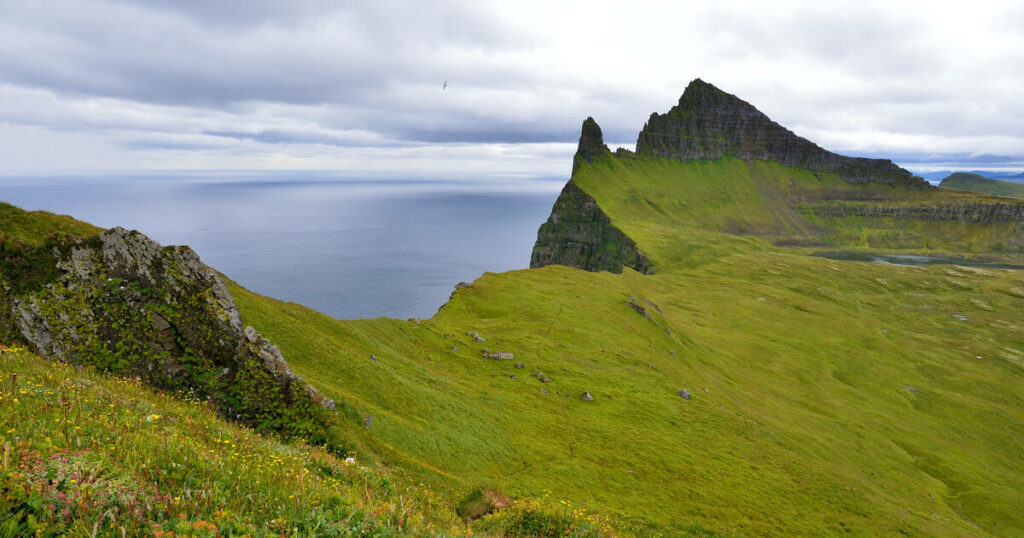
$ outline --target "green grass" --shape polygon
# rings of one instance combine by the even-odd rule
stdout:
[[[44,243],[47,237],[55,233],[62,233],[69,234],[82,238],[99,233],[102,229],[66,215],[58,215],[44,211],[26,211],[4,202],[0,202],[0,243],[6,240],[13,240],[23,242],[30,246],[38,246]]]
[[[462,531],[439,494],[423,486],[403,486],[398,478],[328,454],[320,448],[298,444],[287,445],[222,422],[205,403],[183,401],[180,395],[157,393],[130,380],[105,377],[35,357],[26,352],[7,349],[0,356],[0,437],[5,454],[0,472],[0,533],[6,536],[120,535],[122,530],[129,535],[261,536],[294,535],[304,536],[417,535],[445,534]]]
[[[295,369],[328,394],[352,403],[375,417],[370,433],[390,450],[468,481],[493,480],[517,496],[537,496],[547,489],[590,509],[628,512],[664,525],[695,524],[725,533],[778,534],[850,530],[866,535],[904,530],[930,534],[992,532],[1009,536],[1024,526],[1015,507],[1023,485],[1019,439],[1024,433],[1021,351],[1024,347],[1020,302],[1009,290],[1023,286],[1019,275],[1008,271],[963,272],[946,267],[908,268],[837,262],[782,253],[755,253],[678,275],[590,274],[558,266],[482,277],[428,322],[336,321],[309,310],[233,290],[246,317],[279,344]],[[513,352],[528,368],[480,358],[480,348]],[[626,304],[630,295],[658,304],[649,321]],[[463,335],[469,329],[488,340],[476,346]],[[529,376],[543,370],[554,381],[544,384]],[[674,394],[682,387],[695,394],[689,402]],[[595,396],[592,403],[578,399],[585,389]],[[960,323],[952,313],[969,316]]]
[[[997,196],[1024,198],[1024,184],[1015,182],[992,179],[977,174],[967,173],[955,173],[943,179],[939,186],[946,189],[987,194]]]
[[[185,400],[182,394],[158,393],[132,380],[110,377],[48,361],[17,348],[0,349],[0,536],[141,536],[435,536],[470,535],[475,526],[498,534],[600,536],[610,523],[599,516],[581,512],[552,499],[514,501],[498,515],[484,518],[468,526],[456,517],[453,493],[414,481],[399,470],[386,471],[354,455],[349,458],[337,457],[319,447],[296,443],[286,444],[223,422],[206,403]]]

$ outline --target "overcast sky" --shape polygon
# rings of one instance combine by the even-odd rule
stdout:
[[[594,115],[610,144],[631,146],[649,113],[670,109],[690,80],[699,77],[748,101],[785,126],[831,150],[848,154],[889,157],[912,168],[1001,166],[1024,170],[1024,2],[745,2],[459,1],[179,0],[0,0],[0,175],[179,169],[331,169],[363,174],[477,177],[495,175],[567,175],[582,119]]]

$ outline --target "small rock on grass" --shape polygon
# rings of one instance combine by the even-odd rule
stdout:
[[[677,394],[684,399],[688,400],[691,399],[691,393],[686,389],[681,389]]]
[[[593,398],[589,391],[585,391],[581,396],[581,400],[586,401],[593,401]]]

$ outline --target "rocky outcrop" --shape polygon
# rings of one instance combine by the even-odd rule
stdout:
[[[625,266],[644,274],[653,274],[653,269],[647,259],[639,250],[635,242],[612,224],[607,216],[592,197],[580,189],[570,180],[562,190],[554,205],[549,219],[539,228],[537,240],[532,253],[530,267],[534,268],[557,264],[569,266],[591,271],[606,271],[620,274]]]
[[[237,307],[222,278],[187,247],[163,247],[138,232],[114,228],[86,240],[56,236],[40,247],[4,248],[1,278],[3,286],[0,296],[0,331],[5,337],[21,339],[40,355],[71,364],[90,365],[115,374],[142,378],[158,388],[180,391],[212,403],[221,415],[260,430],[323,440],[327,418],[323,409],[335,406],[291,371],[278,349],[251,327],[243,327]],[[18,270],[22,259],[53,266],[30,275]]]
[[[908,218],[933,221],[955,221],[969,223],[1017,222],[1024,226],[1024,203],[972,202],[968,203],[956,203],[908,205],[858,204],[823,204],[810,207],[815,215],[825,217],[871,217]]]
[[[692,160],[716,160],[729,155],[749,160],[775,161],[788,166],[804,168],[817,172],[832,172],[851,183],[879,182],[920,189],[931,188],[927,182],[887,160],[847,157],[830,152],[797,135],[773,121],[750,104],[697,78],[688,85],[676,106],[664,114],[653,113],[638,136],[636,155]]]
[[[595,157],[611,153],[609,149],[604,143],[602,131],[597,123],[592,117],[588,117],[583,123],[577,151],[575,158],[592,162]]]

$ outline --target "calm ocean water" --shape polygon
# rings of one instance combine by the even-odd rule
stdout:
[[[209,264],[251,290],[283,300],[297,302],[338,318],[389,317],[430,317],[446,301],[457,281],[472,281],[486,271],[497,272],[527,267],[538,227],[547,217],[564,179],[545,178],[520,180],[456,181],[336,178],[323,173],[240,174],[196,173],[106,178],[74,177],[0,178],[0,199],[21,207],[69,214],[103,227],[121,226],[139,230],[162,244],[188,244]]]

